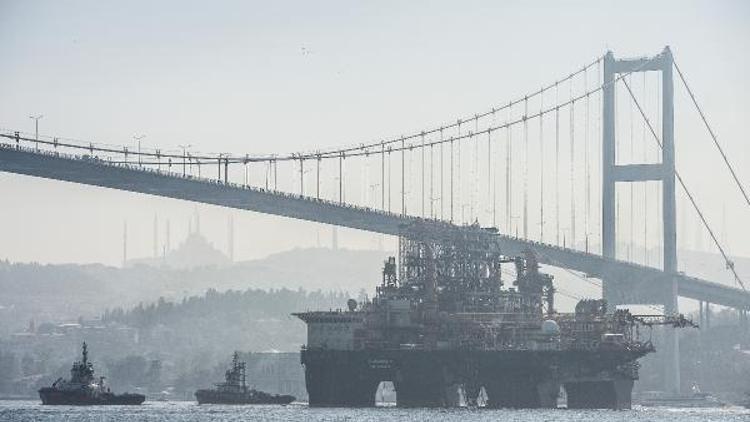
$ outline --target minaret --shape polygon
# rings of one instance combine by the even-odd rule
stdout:
[[[170,244],[170,222],[168,218],[166,221],[166,231],[165,236],[166,234],[165,245],[165,257],[170,250],[171,245]]]
[[[227,241],[228,245],[227,247],[228,255],[230,262],[234,262],[234,231],[233,216],[231,213],[228,218],[228,226]]]
[[[156,214],[154,215],[153,226],[153,258],[158,258],[159,247],[158,232],[158,218]]]
[[[127,220],[124,221],[123,230],[123,240],[122,261],[122,265],[123,269],[126,265],[127,259]]]

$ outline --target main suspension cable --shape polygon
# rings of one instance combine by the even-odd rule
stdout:
[[[582,68],[531,93],[521,96],[498,107],[494,107],[487,111],[460,119],[449,124],[414,133],[406,136],[402,136],[388,140],[384,140],[366,144],[355,145],[341,149],[317,152],[324,156],[333,154],[334,155],[342,151],[348,152],[366,149],[376,146],[382,143],[386,144],[391,144],[399,142],[402,140],[411,141],[423,135],[430,135],[437,134],[442,130],[453,129],[457,129],[461,123],[474,119],[476,120],[491,116],[495,113],[510,108],[527,100],[535,97],[553,88],[558,84],[564,83],[583,73],[588,69],[598,65],[603,60],[603,56],[599,56]]]
[[[572,79],[586,70],[601,63],[604,57],[600,56],[582,68],[533,92],[517,98],[501,106],[463,119],[459,119],[452,123],[413,133],[409,135],[390,139],[338,148],[301,153],[295,153],[279,155],[242,155],[242,157],[222,154],[224,161],[231,164],[258,161],[293,161],[320,158],[337,158],[343,153],[351,157],[350,152],[362,152],[383,145],[397,144],[406,141],[412,141],[424,136],[437,134],[445,130],[458,128],[464,122],[471,120],[479,120],[523,102],[553,88],[559,83],[563,83]],[[59,137],[54,140],[55,146],[65,147],[119,154],[123,153],[123,147],[112,144],[99,144],[104,146],[94,148],[92,144],[76,139]],[[183,155],[175,153],[165,154],[143,151],[141,152],[129,152],[130,155],[183,159]],[[192,155],[199,162],[205,161],[214,162],[217,158],[216,154]],[[54,144],[49,141],[42,141],[41,139],[37,142],[44,144]],[[393,152],[398,150],[394,147]]]
[[[687,187],[679,172],[674,168],[674,174],[688,198],[699,216],[704,226],[709,233],[715,244],[719,250],[725,261],[726,268],[732,272],[736,281],[744,291],[746,289],[743,282],[735,268],[734,262],[729,258],[712,229],[710,227],[704,215],[698,206],[695,199]],[[661,140],[656,133],[650,121],[641,107],[629,85],[626,79],[622,80],[639,112],[643,118],[658,145],[660,149],[664,148]]]
[[[692,101],[702,120],[716,147],[721,155],[735,182],[746,202],[749,207],[750,205],[750,198],[747,193],[722,147],[719,142],[717,137],[708,122],[706,117],[698,103],[681,70],[676,61],[673,58],[673,63],[676,70]]]

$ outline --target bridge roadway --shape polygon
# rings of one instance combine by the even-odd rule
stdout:
[[[78,156],[29,149],[6,143],[0,143],[0,171],[140,193],[240,209],[397,236],[404,223],[417,222],[447,228],[450,223],[387,212],[279,192],[270,191],[207,179],[200,179],[180,174],[132,165],[117,164],[84,155]],[[592,277],[619,280],[617,289],[622,303],[658,304],[663,302],[669,275],[660,270],[623,261],[610,259],[597,255],[504,235],[496,234],[496,241],[505,254],[514,255],[529,249],[537,254],[541,263],[585,273]],[[677,279],[679,296],[741,309],[750,309],[750,293],[740,289],[692,277],[680,273],[671,275]]]

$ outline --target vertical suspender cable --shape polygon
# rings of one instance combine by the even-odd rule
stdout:
[[[487,212],[491,212],[492,222],[492,226],[495,227],[495,191],[492,182],[492,131],[488,129],[487,134],[487,200],[492,202],[492,208],[487,207]]]
[[[384,142],[381,142],[381,210],[385,211],[385,154],[385,146]]]
[[[472,222],[479,218],[481,203],[479,196],[479,141],[478,118],[479,117],[475,116],[475,127],[474,132],[476,136],[474,138],[474,176],[473,185],[471,193],[472,197],[471,212],[472,216],[471,217]]]
[[[494,179],[493,182],[495,191],[495,195],[496,199],[493,205],[493,209],[496,216],[496,222],[495,227],[499,229],[501,224],[498,204],[499,200],[498,191],[500,188],[500,180],[502,176],[502,171],[500,170],[500,166],[502,162],[502,151],[501,146],[496,137],[495,157],[493,161],[495,169]]]
[[[629,185],[630,202],[629,207],[629,242],[627,258],[628,261],[632,261],[634,247],[634,183],[630,182]],[[630,148],[630,159],[631,163],[634,162],[634,126],[633,111],[634,105],[632,99],[630,100],[629,115],[630,137],[629,136]],[[628,79],[632,82],[632,75],[628,75]]]
[[[587,94],[585,100],[585,115],[584,138],[584,151],[585,173],[585,202],[584,225],[585,242],[584,244],[586,254],[589,252],[589,232],[590,228],[589,224],[589,216],[591,204],[591,179],[589,157],[589,136],[590,114],[590,95]],[[585,91],[588,92],[589,88],[588,81],[588,72],[586,68],[584,72],[584,77]]]
[[[371,169],[372,165],[372,161],[376,159],[375,155],[370,156],[371,152],[369,149],[365,149],[363,159],[362,179],[361,184],[365,192],[360,194],[361,201],[364,207],[374,209],[372,210],[377,210],[378,208],[376,196],[376,188],[379,184],[375,180],[371,180],[373,177]]]
[[[271,176],[272,177],[272,161],[265,161],[262,168],[264,176],[264,180],[262,183],[265,187],[266,191],[269,191],[270,181]],[[252,183],[252,168],[250,168],[248,176],[249,182]]]
[[[339,156],[339,203],[343,205],[343,152],[341,152]]]
[[[441,127],[440,132],[440,192],[440,216],[441,220],[444,219],[444,174],[444,149],[443,134],[443,130]]]
[[[454,140],[451,136],[450,143],[450,201],[449,199],[450,207],[450,221],[453,222],[454,220]]]
[[[401,143],[401,193],[402,211],[402,215],[406,215],[405,186],[405,144],[402,136]]]
[[[571,220],[570,235],[570,247],[574,249],[576,248],[576,225],[575,192],[575,112],[575,101],[573,98],[573,81],[571,78],[570,85],[570,93],[571,101],[569,113],[570,113],[570,196],[570,216]]]
[[[555,83],[556,96],[555,119],[555,175],[554,179],[555,181],[554,185],[555,189],[555,216],[556,238],[556,245],[560,247],[560,208],[559,185],[559,179],[560,175],[559,170],[560,159],[559,156],[560,152],[559,125],[559,95],[558,84]]]
[[[648,187],[648,182],[644,182],[643,185],[643,265],[648,265]],[[643,140],[643,162],[648,163],[648,148],[646,145],[646,121],[644,118],[643,123],[643,132],[642,136]],[[648,80],[646,77],[646,72],[643,72],[643,100],[646,101],[647,95],[646,86]]]
[[[524,239],[528,239],[528,180],[529,158],[528,126],[528,97],[524,97],[524,104],[523,126],[524,134],[524,158],[523,181],[523,235]]]
[[[473,165],[472,161],[473,149],[470,144],[474,142],[473,130],[468,130],[467,134],[468,136],[467,145],[469,150],[464,154],[467,160],[466,167],[467,174],[463,183],[468,183],[468,188],[467,192],[468,199],[465,199],[466,202],[462,203],[461,210],[462,208],[462,218],[464,222],[471,221],[473,210],[472,211],[473,195],[473,171],[472,169]],[[468,216],[466,214],[467,207],[469,211]]]
[[[274,190],[277,191],[278,191],[278,183],[277,185],[278,177],[278,172],[277,161],[275,160],[273,160],[274,180]]]
[[[421,134],[421,172],[422,170],[421,177],[421,215],[423,219],[425,216],[425,150],[424,131]]]
[[[599,138],[595,143],[595,158],[597,173],[597,178],[600,182],[595,190],[596,194],[595,209],[600,210],[602,206],[601,188],[602,172],[602,137],[603,97],[603,91],[602,87],[603,83],[603,75],[601,65],[601,60],[597,60],[596,71],[598,92],[597,115],[597,122],[596,133]],[[599,251],[601,251],[602,245],[602,237],[601,216],[599,212],[595,212],[596,221],[595,227],[597,227],[599,246]]]
[[[512,102],[508,106],[508,111],[506,133],[507,138],[506,147],[506,161],[505,165],[506,179],[506,230],[509,235],[512,233],[512,160],[512,127],[510,123],[512,120]]]
[[[303,158],[302,159],[302,154],[300,154],[299,165],[299,196],[304,196],[305,194],[305,162]]]
[[[434,146],[431,142],[430,147],[430,187],[429,191],[430,213],[430,218],[435,218],[434,205],[434,150],[433,148]]]
[[[488,181],[492,186],[492,196],[491,194],[492,202],[491,214],[492,218],[492,226],[496,228],[497,226],[496,210],[497,198],[497,183],[496,185],[497,174],[495,166],[492,165],[491,150],[491,135],[492,131],[488,131],[488,171],[490,174],[491,180]],[[493,108],[492,119],[492,125],[496,127],[496,116],[495,111]]]
[[[622,110],[622,104],[619,103],[623,100],[618,95],[618,88],[616,84],[613,88],[614,104],[613,108],[614,114],[613,120],[615,137],[614,142],[614,164],[617,165],[622,156],[621,145],[623,136],[621,132],[623,127],[618,117]],[[615,238],[615,243],[622,231],[623,222],[621,209],[622,201],[621,195],[617,194],[617,184],[615,184],[614,192],[615,202],[615,218],[614,223],[615,227],[614,231],[616,235]],[[621,248],[615,247],[616,258],[621,258],[622,252]]]
[[[392,207],[391,184],[392,178],[392,165],[391,158],[392,148],[390,145],[388,148],[388,161],[387,165],[388,169],[388,176],[387,180],[388,190],[388,211],[390,214]]]
[[[544,92],[542,89],[540,96],[539,132],[540,169],[540,242],[544,242],[544,226],[545,222],[544,217],[544,203],[545,199],[544,184],[545,160],[544,159],[544,143],[543,139],[544,119]]]
[[[468,133],[469,137],[469,143],[468,164],[468,183],[469,187],[468,196],[469,196],[468,203],[464,205],[469,208],[468,222],[473,223],[474,219],[474,211],[475,195],[474,195],[476,184],[474,167],[476,162],[473,150],[476,150],[477,138],[471,129]],[[470,148],[472,143],[475,148]]]
[[[265,189],[269,191],[269,180],[271,176],[271,172],[272,164],[270,160],[265,167],[264,175],[265,177],[265,181],[264,179],[265,185]],[[274,186],[274,191],[276,191],[276,189]]]
[[[658,244],[657,251],[657,258],[656,265],[663,268],[663,239],[664,225],[662,208],[663,204],[663,187],[661,182],[656,185],[657,197],[657,221],[661,221],[662,223],[657,232],[657,240]],[[662,78],[657,78],[656,102],[657,122],[658,127],[663,128],[662,113]],[[656,151],[658,161],[663,162],[663,158],[658,156],[661,155],[659,150]]]
[[[456,170],[457,184],[457,198],[461,223],[465,223],[464,214],[464,209],[462,200],[461,171],[461,120],[458,120],[458,127],[457,125],[459,139],[457,147],[457,166]]]

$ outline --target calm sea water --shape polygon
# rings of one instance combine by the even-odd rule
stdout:
[[[206,422],[211,421],[318,421],[342,422],[349,421],[452,421],[464,422],[475,421],[497,421],[510,422],[531,421],[535,422],[558,421],[563,422],[592,421],[603,422],[626,421],[642,422],[651,421],[697,422],[712,421],[750,421],[750,410],[742,408],[702,409],[638,408],[626,411],[523,410],[447,409],[415,409],[381,408],[359,409],[331,408],[322,409],[310,408],[303,404],[295,404],[287,406],[202,406],[189,402],[148,402],[141,406],[97,406],[91,407],[43,406],[37,401],[0,401],[0,421],[154,421]]]

